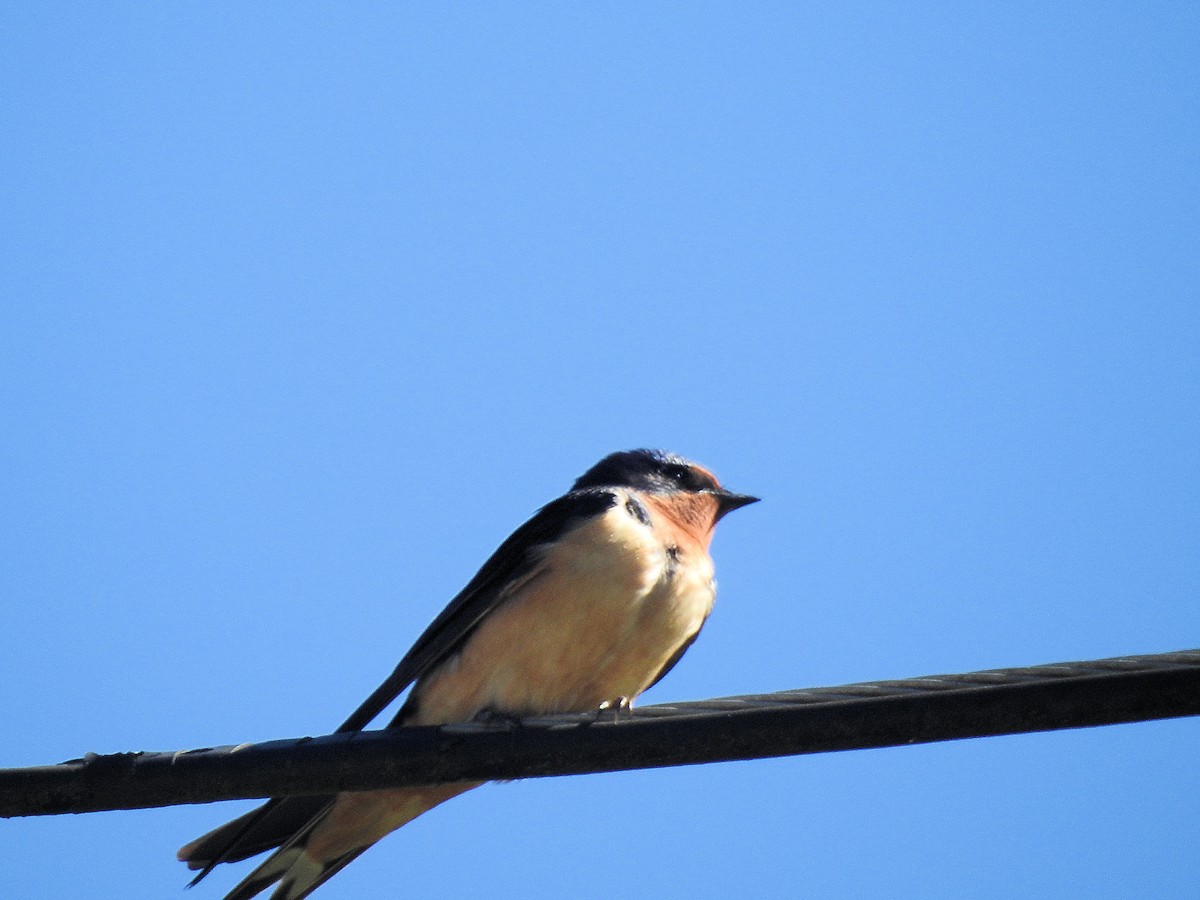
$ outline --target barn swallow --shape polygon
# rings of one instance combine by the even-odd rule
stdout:
[[[577,479],[569,492],[546,505],[504,541],[473,578],[428,627],[383,684],[336,730],[341,733],[361,731],[409,686],[413,687],[389,727],[437,724],[622,707],[665,676],[694,641],[712,608],[716,590],[709,548],[715,525],[724,515],[758,499],[725,490],[707,469],[668,452],[641,449],[610,454]],[[480,784],[447,783],[430,786],[276,798],[182,847],[177,857],[200,872],[193,885],[220,863],[238,861],[271,849],[275,851],[227,895],[226,900],[248,900],[278,882],[271,900],[301,900],[387,834],[439,804]]]

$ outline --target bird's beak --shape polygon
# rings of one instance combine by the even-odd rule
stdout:
[[[729,492],[722,490],[712,492],[718,504],[714,523],[732,511],[759,501],[760,498],[748,495]]]

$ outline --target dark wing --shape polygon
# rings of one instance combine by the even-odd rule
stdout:
[[[295,796],[273,800],[225,824],[188,845],[186,856],[181,857],[184,861],[195,863],[192,868],[206,867],[215,860],[227,862],[236,862],[278,847],[281,841],[302,827],[327,808],[332,799],[332,795]]]
[[[645,688],[648,690],[662,680],[678,663],[687,651],[695,641],[699,635],[701,629],[697,629],[676,651],[667,661],[651,683]]]
[[[385,681],[336,729],[339,733],[361,730],[417,679],[457,650],[482,620],[507,597],[507,587],[530,573],[539,562],[538,548],[550,544],[577,525],[579,520],[600,515],[616,503],[616,497],[610,490],[592,489],[571,492],[544,506],[500,545],[468,584],[433,621]],[[181,851],[180,858],[201,871],[191,883],[197,883],[221,862],[239,860],[279,846],[325,808],[332,796],[277,798],[202,837]]]
[[[420,636],[392,673],[336,731],[344,732],[361,730],[412,683],[459,648],[483,618],[507,597],[506,588],[530,573],[538,562],[538,548],[554,542],[583,519],[600,515],[616,503],[615,494],[605,490],[586,490],[567,494],[546,505],[504,541],[462,591],[453,599]]]

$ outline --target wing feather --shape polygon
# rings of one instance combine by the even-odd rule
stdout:
[[[618,498],[609,490],[589,489],[570,492],[546,505],[503,542],[459,594],[454,597],[417,640],[388,677],[337,729],[338,733],[361,731],[410,685],[454,653],[464,643],[479,623],[509,595],[511,587],[532,573],[540,560],[540,549],[561,537],[584,519],[601,514],[615,504]],[[286,797],[274,799],[183,848],[179,857],[201,871],[191,883],[197,883],[221,862],[243,859],[285,843],[321,813],[331,798]],[[400,724],[403,710],[391,724]]]
[[[616,496],[608,490],[586,490],[566,494],[543,507],[503,542],[472,579],[423,632],[392,673],[350,716],[336,731],[344,732],[361,730],[410,685],[457,650],[481,621],[506,598],[511,587],[532,571],[539,560],[539,549],[555,541],[583,519],[601,514],[616,503]]]

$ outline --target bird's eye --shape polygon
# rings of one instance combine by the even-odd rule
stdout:
[[[688,486],[693,480],[693,474],[691,470],[686,467],[677,465],[668,467],[667,474],[673,481],[682,486]]]

